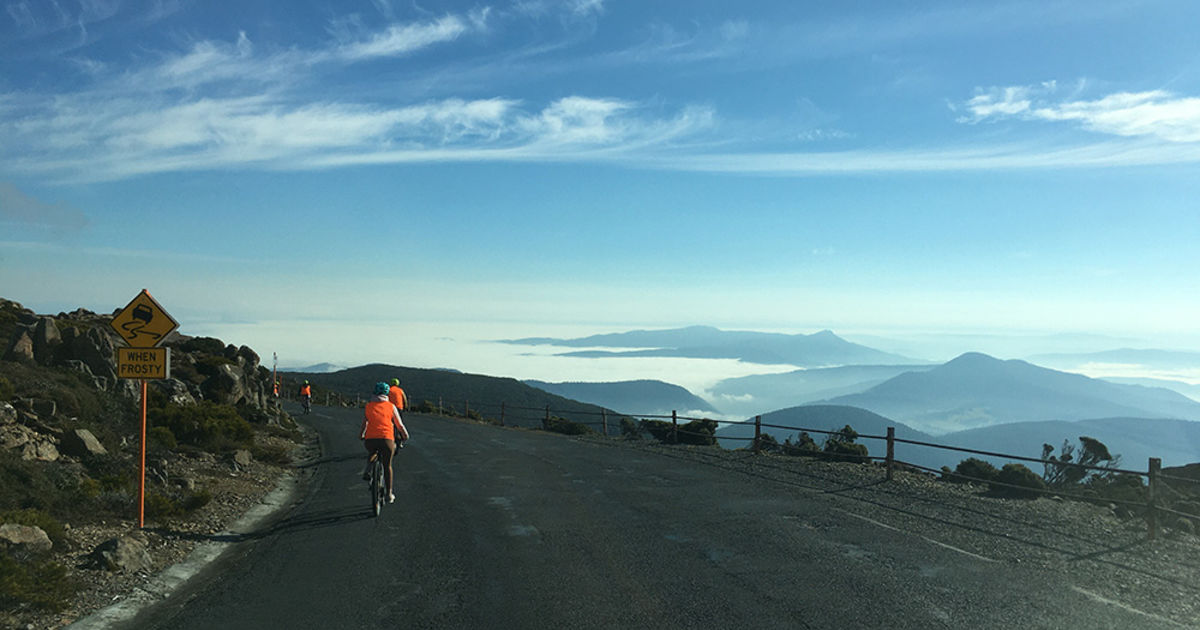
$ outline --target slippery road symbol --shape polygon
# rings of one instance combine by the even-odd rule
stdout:
[[[130,347],[148,348],[157,346],[165,337],[178,328],[178,323],[151,297],[147,291],[143,290],[123,309],[110,320],[110,325]]]
[[[142,330],[149,325],[154,318],[154,313],[149,307],[143,304],[138,304],[134,308],[131,314],[133,319],[122,324],[120,328],[130,334],[126,335],[127,339],[131,341],[135,340],[139,335],[146,335],[155,340],[160,339],[162,335],[148,330]]]

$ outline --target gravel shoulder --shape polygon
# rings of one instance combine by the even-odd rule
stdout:
[[[1200,627],[1200,537],[1172,529],[1162,530],[1154,541],[1148,539],[1146,522],[1140,518],[1120,519],[1111,507],[1055,498],[1028,500],[990,497],[982,486],[946,483],[929,474],[896,471],[892,482],[886,481],[884,465],[825,462],[809,458],[767,455],[708,447],[663,446],[643,441],[610,442],[597,438],[577,438],[609,443],[712,466],[795,488],[796,493],[814,493],[837,496],[839,510],[886,527],[918,534],[927,541],[997,563],[1030,565],[1060,574],[1064,582],[1088,597],[1186,627]]]

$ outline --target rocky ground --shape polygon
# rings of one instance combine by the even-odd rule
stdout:
[[[0,611],[0,627],[23,628],[30,630],[61,628],[95,611],[117,602],[146,584],[154,574],[185,559],[195,546],[224,530],[277,486],[289,467],[253,461],[236,463],[232,457],[201,453],[181,456],[171,463],[171,477],[190,480],[212,494],[212,500],[205,506],[186,516],[158,521],[147,520],[144,529],[138,530],[135,514],[130,520],[110,521],[76,525],[66,524],[67,548],[54,551],[54,561],[66,567],[78,590],[67,609],[57,613],[41,613],[32,610]],[[96,565],[91,556],[99,544],[125,536],[145,545],[145,566],[135,570],[112,571]],[[303,447],[282,438],[263,436],[258,441],[298,450]]]

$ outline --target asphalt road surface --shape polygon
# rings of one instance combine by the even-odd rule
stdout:
[[[172,629],[353,628],[1173,628],[1177,625],[1086,597],[1046,570],[988,560],[841,509],[838,495],[802,493],[791,487],[656,453],[533,431],[501,428],[414,414],[405,417],[414,439],[396,458],[397,502],[372,518],[365,484],[359,477],[365,457],[357,435],[361,410],[317,407],[307,420],[321,435],[323,454],[298,506],[222,559],[174,597],[130,621],[127,627]]]

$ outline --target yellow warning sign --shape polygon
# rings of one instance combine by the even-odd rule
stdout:
[[[170,348],[117,348],[118,377],[128,379],[140,379],[149,380],[170,378]]]
[[[150,348],[158,346],[168,334],[180,326],[150,295],[144,288],[122,311],[115,316],[109,324],[132,348]]]

